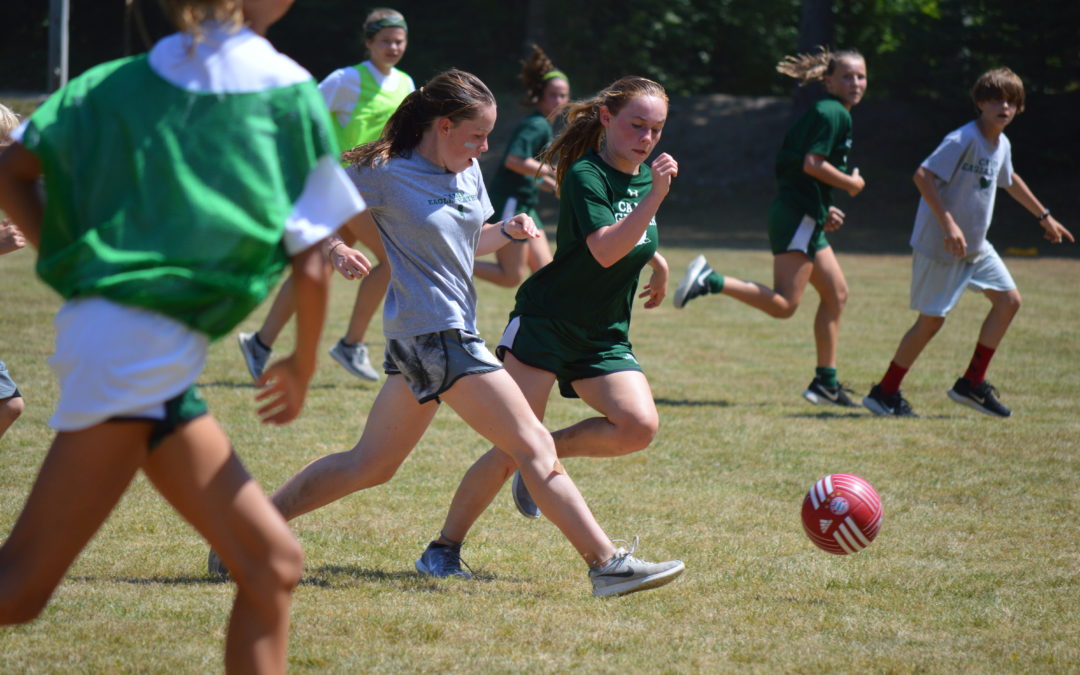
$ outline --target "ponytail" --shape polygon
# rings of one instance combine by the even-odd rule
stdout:
[[[833,52],[826,46],[818,46],[815,53],[798,54],[794,56],[786,56],[776,64],[776,71],[800,81],[798,85],[803,86],[811,82],[822,81],[827,76],[833,74],[836,62],[851,59],[865,60],[862,54],[852,49]]]
[[[556,78],[567,79],[566,75],[557,69],[551,60],[537,44],[533,44],[531,54],[522,62],[522,70],[519,76],[525,87],[526,93],[524,101],[525,105],[536,105],[542,97],[549,80]]]

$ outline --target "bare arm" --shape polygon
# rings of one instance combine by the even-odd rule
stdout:
[[[541,181],[540,187],[549,192],[554,192],[556,187],[554,169],[533,158],[527,158],[512,154],[508,154],[504,163],[505,167],[509,170],[530,178],[540,175]]]
[[[1065,239],[1071,242],[1075,242],[1073,235],[1055,219],[1037,198],[1017,173],[1012,174],[1013,183],[1005,189],[1014,199],[1034,216],[1039,219],[1039,224],[1044,228],[1044,238],[1053,243],[1061,243]]]
[[[607,268],[619,261],[635,247],[670,190],[672,179],[678,175],[678,164],[668,153],[662,153],[652,162],[653,180],[652,189],[625,218],[611,225],[602,227],[588,235],[586,242],[591,254],[601,266]]]
[[[543,236],[542,232],[537,228],[531,217],[525,214],[519,214],[498,223],[489,223],[484,225],[477,245],[475,255],[480,256],[494,252],[512,242],[516,244],[528,239]]]
[[[668,261],[657,251],[647,263],[653,270],[649,281],[638,296],[640,298],[648,298],[643,305],[647,309],[658,307],[663,301],[666,296],[669,273]]]
[[[296,305],[296,346],[292,354],[270,365],[256,384],[265,387],[255,398],[262,404],[258,413],[263,422],[282,425],[296,418],[302,410],[311,378],[315,372],[317,350],[326,314],[329,279],[323,256],[322,243],[313,245],[292,258],[292,279]]]
[[[945,250],[955,257],[960,258],[966,255],[966,240],[961,230],[955,221],[952,215],[945,207],[938,189],[934,181],[936,175],[924,167],[920,166],[913,175],[913,180],[920,194],[936,217],[942,230],[945,243]]]
[[[348,221],[335,233],[326,238],[321,245],[323,253],[333,266],[344,278],[349,279],[361,278],[370,273],[372,266],[368,258],[360,251],[350,246],[343,236],[348,236],[350,243],[355,241],[360,237],[357,233],[362,231],[363,227],[362,223],[374,229],[375,227],[370,211],[365,210]]]
[[[13,143],[0,153],[0,206],[23,233],[26,239],[35,249],[39,246],[44,204],[36,183],[41,174],[40,164],[36,156],[27,150],[20,143]]]
[[[803,171],[820,182],[845,191],[852,197],[856,196],[866,185],[857,168],[852,171],[851,175],[846,174],[835,167],[822,155],[814,153],[807,153],[804,158]]]

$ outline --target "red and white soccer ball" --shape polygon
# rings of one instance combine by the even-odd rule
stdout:
[[[883,519],[883,510],[879,496],[871,484],[858,476],[841,473],[828,475],[816,482],[810,489],[804,500],[801,513],[804,530],[814,544],[828,553],[843,555],[859,552],[871,543],[878,533]]]

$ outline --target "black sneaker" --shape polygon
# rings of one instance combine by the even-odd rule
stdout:
[[[803,397],[810,402],[819,405],[832,405],[842,407],[858,407],[847,394],[853,391],[840,384],[836,387],[829,387],[823,384],[819,378],[816,376],[803,393]]]
[[[880,385],[874,385],[867,396],[862,399],[863,406],[876,415],[904,417],[919,417],[914,412],[906,399],[904,399],[900,390],[888,395],[882,394]]]
[[[675,292],[673,302],[675,308],[682,309],[689,300],[709,293],[706,280],[713,271],[702,254],[691,261],[680,283]]]
[[[446,546],[431,542],[420,557],[415,562],[415,568],[421,574],[437,578],[456,577],[467,579],[472,579],[472,573],[462,570],[462,561],[460,555],[460,546]]]
[[[987,415],[1004,418],[1010,417],[1012,412],[998,401],[996,397],[998,390],[986,380],[974,386],[967,378],[959,378],[947,393],[951,400],[974,409]]]

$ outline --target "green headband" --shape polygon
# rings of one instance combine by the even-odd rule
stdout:
[[[568,81],[568,77],[561,71],[557,70],[553,70],[546,73],[542,76],[542,81],[546,81],[551,79],[560,78]]]
[[[381,30],[385,28],[400,28],[408,32],[407,25],[403,17],[390,16],[373,21],[365,25],[364,30],[366,39],[371,39]]]

